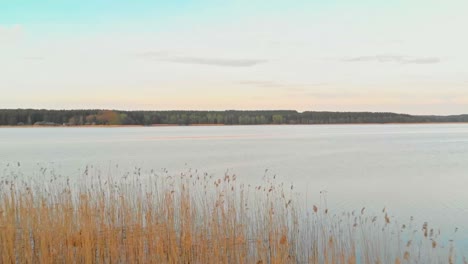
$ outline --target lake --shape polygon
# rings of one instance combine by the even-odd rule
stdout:
[[[105,172],[117,166],[120,172],[129,171],[136,167],[145,170],[167,170],[174,173],[195,169],[222,177],[226,171],[236,174],[241,181],[256,183],[266,174],[288,184],[293,184],[296,192],[312,206],[325,198],[331,210],[340,212],[358,210],[365,206],[368,211],[377,212],[386,207],[394,218],[405,223],[412,215],[417,223],[429,222],[430,226],[439,227],[447,238],[456,240],[461,251],[468,252],[468,124],[412,124],[408,125],[327,125],[305,126],[300,125],[284,126],[226,126],[77,128],[0,128],[0,167],[6,175],[19,161],[22,175],[40,182],[39,168],[49,168],[59,174],[78,179],[88,164]],[[455,227],[460,230],[454,233]]]

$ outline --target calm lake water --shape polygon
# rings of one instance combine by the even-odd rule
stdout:
[[[295,190],[312,205],[324,197],[319,194],[325,190],[328,207],[335,211],[346,211],[359,210],[365,206],[368,210],[378,212],[385,206],[395,218],[404,223],[412,215],[418,223],[428,222],[458,242],[461,251],[468,252],[468,124],[428,124],[424,125],[339,125],[307,126],[239,126],[194,127],[141,127],[105,128],[0,128],[0,165],[6,174],[12,165],[20,162],[22,173],[30,177],[41,177],[39,167],[53,168],[58,174],[79,178],[87,164],[104,170],[119,164],[119,170],[123,171],[138,167],[144,170],[165,168],[171,172],[177,173],[192,168],[222,177],[227,170],[245,182],[259,182],[267,171],[267,175],[277,175],[278,180],[295,186]],[[456,226],[460,230],[454,234]]]

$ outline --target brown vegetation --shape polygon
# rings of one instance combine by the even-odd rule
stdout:
[[[358,213],[346,213],[333,215],[324,207],[316,204],[307,209],[296,200],[291,188],[269,181],[262,185],[252,186],[238,183],[235,175],[227,175],[219,180],[205,174],[189,173],[176,176],[151,174],[144,175],[138,170],[133,176],[129,175],[119,180],[95,178],[86,183],[71,185],[68,180],[60,183],[55,178],[48,187],[23,185],[19,180],[10,181],[2,180],[0,187],[0,263],[347,263],[446,263],[454,260],[453,245],[444,248],[425,223],[422,234],[417,234],[405,226],[397,225],[384,209],[382,216],[366,216],[363,209]],[[404,242],[405,239],[416,239],[420,237],[419,243]]]

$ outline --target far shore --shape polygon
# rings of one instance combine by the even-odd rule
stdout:
[[[222,126],[302,126],[339,126],[362,125],[432,125],[455,124],[468,124],[468,122],[411,122],[407,123],[403,122],[400,123],[396,122],[391,122],[387,123],[340,123],[318,124],[232,124],[228,125],[224,124],[190,124],[186,125],[172,124],[163,124],[141,125],[34,125],[0,126],[0,128],[113,128],[136,127],[199,127]]]

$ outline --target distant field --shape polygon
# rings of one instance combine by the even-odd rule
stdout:
[[[255,186],[245,185],[237,180],[235,175],[226,175],[220,178],[189,171],[178,175],[163,173],[143,174],[138,169],[120,179],[103,178],[99,175],[91,175],[86,171],[80,184],[71,184],[67,178],[53,177],[40,184],[28,184],[9,175],[3,175],[0,184],[0,263],[348,263],[456,263],[456,256],[452,242],[441,241],[437,231],[425,223],[421,229],[414,230],[411,223],[398,223],[384,208],[379,215],[368,215],[365,208],[348,213],[337,213],[326,207],[326,200],[308,202],[308,206],[295,198],[294,186],[285,185],[267,177],[262,185]]]

